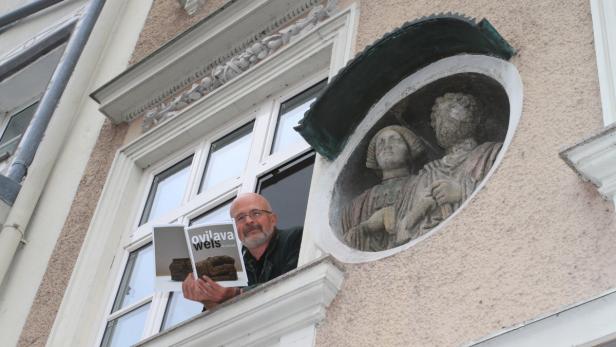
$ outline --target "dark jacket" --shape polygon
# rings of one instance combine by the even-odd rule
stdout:
[[[247,273],[249,288],[273,279],[297,267],[303,229],[299,227],[284,230],[276,228],[275,232],[265,252],[258,262],[244,246],[242,251]]]

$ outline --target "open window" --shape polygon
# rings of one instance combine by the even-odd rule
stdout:
[[[307,143],[292,130],[324,83],[314,83],[318,76],[300,82],[288,92],[283,92],[266,99],[252,112],[248,123],[242,116],[232,125],[213,131],[202,140],[180,151],[152,168],[143,180],[145,199],[138,214],[139,218],[137,229],[129,238],[119,255],[126,260],[106,322],[100,346],[111,346],[132,344],[149,335],[163,331],[202,312],[202,304],[184,299],[181,292],[155,292],[153,284],[153,256],[149,226],[157,224],[180,223],[187,225],[230,220],[229,211],[231,200],[240,192],[255,191],[267,197],[279,218],[278,227],[282,229],[304,225],[315,155]],[[274,158],[269,155],[274,145],[270,145],[266,138],[273,133],[279,154]]]
[[[311,226],[306,223],[300,254],[308,254],[299,263],[299,270],[266,284],[268,291],[256,289],[249,295],[220,306],[216,312],[234,311],[230,316],[200,312],[202,307],[184,301],[179,293],[157,292],[146,294],[129,306],[114,310],[115,297],[124,295],[121,289],[124,274],[136,271],[130,255],[151,243],[151,225],[175,222],[187,225],[212,218],[227,218],[227,204],[238,194],[257,191],[275,196],[282,186],[300,179],[305,192],[298,196],[298,206],[310,205],[309,181],[312,168],[318,167],[318,158],[301,138],[288,136],[302,109],[309,105],[324,81],[330,79],[351,56],[357,12],[355,5],[339,13],[331,12],[312,27],[299,33],[287,44],[243,73],[183,108],[177,109],[155,122],[154,127],[118,151],[86,239],[68,290],[79,294],[66,299],[58,315],[67,319],[56,324],[54,330],[62,333],[64,342],[82,345],[111,345],[131,319],[131,337],[122,335],[122,340],[139,344],[172,345],[184,338],[194,324],[201,325],[197,339],[189,339],[203,345],[226,344],[227,339],[244,342],[244,338],[283,341],[286,335],[302,332],[302,338],[310,339],[325,305],[329,304],[342,283],[341,271],[330,261],[320,261],[318,265],[303,266],[320,255],[306,231]],[[164,90],[163,84],[178,82],[177,75],[187,72],[187,65],[180,62],[195,55],[189,63],[205,63],[219,59],[221,42],[228,42],[227,36],[240,37],[262,32],[254,26],[276,30],[308,15],[317,5],[315,1],[289,2],[278,0],[234,2],[219,15],[226,20],[199,25],[174,40],[172,52],[174,62],[162,68],[155,59],[145,59],[138,68],[129,69],[92,95],[101,105],[100,110],[116,122],[131,121],[139,113],[147,113],[148,98]],[[263,304],[273,307],[284,304],[298,321],[279,315],[272,315],[259,308]],[[172,203],[157,203],[156,195],[166,195],[167,186],[178,185]],[[284,300],[269,303],[260,296],[273,290]],[[224,16],[235,13],[257,18],[264,23]],[[307,208],[302,207],[289,223],[300,221]],[[254,329],[264,324],[276,331],[259,329],[267,335],[254,334]],[[225,26],[226,30],[212,30],[210,23]],[[280,18],[279,24],[269,27],[271,18]],[[236,325],[246,321],[248,329],[238,329]],[[99,322],[97,331],[91,331],[92,322]],[[225,164],[235,160],[232,171]],[[232,319],[224,322],[214,322],[225,317]],[[125,88],[127,82],[134,87]]]

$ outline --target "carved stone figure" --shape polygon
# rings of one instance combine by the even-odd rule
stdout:
[[[404,200],[414,192],[416,176],[412,175],[412,160],[422,153],[424,148],[418,137],[405,127],[393,125],[381,129],[370,141],[367,152],[366,167],[377,171],[381,177],[381,183],[370,188],[354,199],[350,205],[345,208],[342,214],[342,226],[345,240],[354,248],[367,251],[379,251],[394,247],[397,241],[396,231],[403,228],[395,225],[406,216],[398,214],[403,211],[402,206],[408,205]]]
[[[445,155],[441,158],[428,163],[417,173],[416,188],[414,194],[400,207],[405,210],[403,220],[398,223],[399,228],[396,232],[399,242],[405,242],[424,234],[451,215],[468,198],[490,170],[500,150],[502,143],[493,142],[477,143],[475,136],[481,121],[481,111],[477,100],[471,95],[459,93],[448,93],[436,99],[431,114],[431,124],[435,132],[436,139],[439,146],[445,149]]]
[[[482,120],[482,114],[477,100],[471,95],[459,93],[448,93],[436,99],[431,114],[431,123],[438,145],[446,151],[444,156],[426,164],[416,175],[411,175],[411,162],[423,149],[422,141],[408,129],[400,126],[387,127],[378,132],[371,141],[368,150],[366,167],[382,171],[382,182],[359,195],[343,210],[342,217],[343,237],[350,246],[365,251],[380,251],[403,244],[422,235],[439,224],[453,213],[469,197],[491,168],[503,143],[491,142],[477,143],[475,136]]]

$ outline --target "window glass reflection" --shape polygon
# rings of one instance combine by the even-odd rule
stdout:
[[[107,324],[101,346],[106,347],[120,347],[131,346],[140,340],[144,329],[145,322],[150,304],[148,303],[126,314],[107,323]]]
[[[165,330],[172,326],[192,317],[202,312],[203,305],[199,303],[185,299],[181,292],[171,292],[161,330]]]
[[[130,253],[126,266],[114,305],[112,312],[114,312],[138,301],[153,293],[154,285],[154,275],[155,277],[153,254],[153,246],[150,244]]]
[[[258,192],[267,198],[278,217],[277,226],[282,229],[303,225],[305,219],[307,203],[314,163],[314,152],[307,155],[283,166],[260,178],[258,185]]]
[[[192,162],[192,155],[172,167],[155,176],[140,223],[140,225],[145,223],[158,217],[180,205],[186,188],[190,170],[190,166]]]
[[[11,117],[0,139],[0,145],[4,144],[18,136],[22,135],[25,131],[29,124],[38,106],[38,101],[30,106],[15,114]]]
[[[251,122],[212,144],[201,184],[200,191],[204,191],[226,180],[240,176],[245,168],[249,153],[252,139],[252,133],[254,122]]]
[[[221,205],[195,218],[190,221],[190,225],[205,224],[209,224],[223,222],[227,222],[232,219],[229,214],[230,209],[231,201],[227,201]]]
[[[290,146],[297,143],[305,143],[305,141],[298,132],[293,129],[299,122],[303,118],[304,114],[315,100],[319,93],[326,86],[326,81],[324,81],[308,89],[300,94],[281,104],[272,148],[270,153],[273,154]]]

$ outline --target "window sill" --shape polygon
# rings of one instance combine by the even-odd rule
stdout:
[[[616,124],[604,128],[598,133],[560,152],[560,155],[573,170],[580,175],[583,180],[592,182],[597,188],[599,192],[605,199],[616,202],[616,149]]]
[[[222,345],[229,346],[293,344],[297,346],[313,346],[315,324],[324,319],[327,307],[332,301],[341,287],[343,280],[343,272],[330,256],[321,258],[227,302],[215,309],[204,313],[140,342],[137,346],[217,346]]]
[[[587,301],[575,304],[557,312],[525,322],[485,338],[478,342],[467,344],[466,347],[517,346],[537,347],[542,346],[576,346],[580,347],[605,346],[603,343],[616,341],[616,317],[613,313],[616,309],[616,290],[612,289],[606,293]]]

